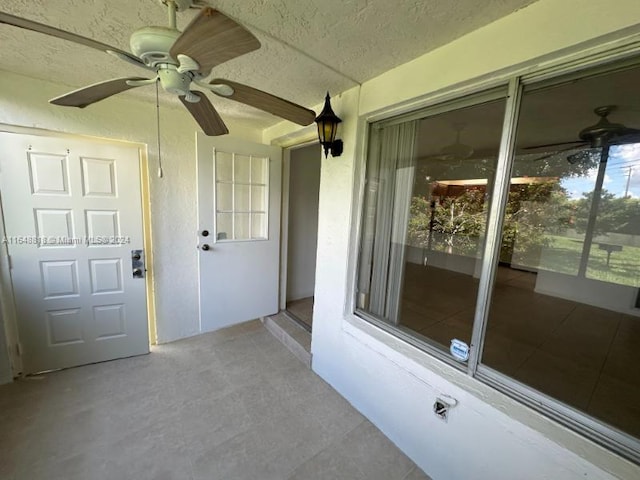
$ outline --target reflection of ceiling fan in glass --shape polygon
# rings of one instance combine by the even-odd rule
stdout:
[[[473,154],[474,150],[472,147],[461,142],[460,138],[462,132],[467,125],[464,123],[454,123],[452,126],[456,133],[455,142],[445,146],[441,149],[439,153],[427,157],[427,159],[448,160],[462,160],[470,158]]]
[[[618,108],[615,105],[601,106],[594,109],[594,113],[601,118],[598,122],[581,130],[578,135],[581,140],[538,145],[523,148],[529,150],[565,146],[565,148],[561,148],[550,154],[534,159],[538,161],[554,156],[566,151],[587,147],[594,149],[601,149],[605,147],[634,143],[640,143],[640,130],[628,127],[622,124],[610,122],[607,117]],[[580,154],[570,155],[567,159],[570,163],[574,163],[580,160]]]

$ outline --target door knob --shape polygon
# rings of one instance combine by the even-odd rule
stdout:
[[[142,269],[138,268],[137,268],[133,270],[133,277],[136,278],[142,278],[143,276],[143,274]]]
[[[202,250],[207,251],[211,248],[210,247],[208,244],[203,244],[201,247]]]
[[[203,237],[207,237],[209,235],[209,231],[207,230],[203,230],[201,233],[201,234]]]

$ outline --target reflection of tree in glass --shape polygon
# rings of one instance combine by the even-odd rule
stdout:
[[[595,236],[611,233],[624,233],[634,235],[640,235],[640,200],[627,197],[618,197],[604,189],[601,193],[594,233]],[[575,223],[576,230],[580,233],[584,233],[586,228],[593,198],[593,192],[586,192],[581,199],[575,201],[576,218]]]
[[[457,197],[445,197],[437,204],[434,213],[433,230],[441,234],[448,253],[454,253],[454,248],[457,253],[464,254],[474,253],[477,246],[477,240],[483,230],[484,222],[484,194],[477,190],[466,190],[463,194]]]
[[[432,235],[431,244],[432,249],[464,255],[476,253],[477,241],[483,229],[485,216],[483,207],[484,203],[484,193],[478,190],[467,190],[458,196],[443,197],[438,201],[434,201],[433,212],[429,202],[425,197],[419,196],[413,197],[411,205],[410,219],[408,229],[409,240],[412,245],[426,247],[429,243],[429,236]]]
[[[546,234],[561,233],[571,224],[573,208],[564,190],[557,181],[511,185],[505,216],[500,260],[509,263],[513,261],[514,252],[519,258],[519,263],[523,263],[525,257],[538,260],[540,249],[550,243]],[[486,216],[484,200],[484,191],[480,189],[465,189],[461,194],[441,197],[431,205],[425,196],[416,196],[412,199],[408,232],[410,244],[416,246],[463,255],[476,254],[478,241],[484,227]]]
[[[513,262],[533,267],[537,266],[542,248],[548,246],[550,242],[546,234],[559,233],[569,226],[572,220],[572,207],[568,200],[566,192],[557,181],[511,185],[505,215],[500,260],[509,264]]]

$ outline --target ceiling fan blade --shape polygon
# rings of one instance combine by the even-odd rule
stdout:
[[[189,111],[206,135],[213,136],[223,135],[229,133],[227,128],[222,119],[209,100],[202,92],[192,91],[192,94],[200,97],[200,101],[193,103],[186,100],[184,96],[179,96],[181,101]]]
[[[541,148],[559,146],[577,144],[585,144],[589,143],[582,140],[578,140],[576,141],[560,142],[547,144],[543,144],[526,147],[523,147],[524,150],[538,149]]]
[[[130,53],[100,42],[66,31],[50,26],[2,12],[0,12],[0,23],[6,24],[51,36],[76,43],[112,54],[144,68],[149,68],[138,58]]]
[[[208,7],[202,10],[185,29],[181,35],[175,42],[170,51],[171,56],[176,59],[178,54],[188,55],[200,65],[199,73],[206,76],[212,68],[227,61],[260,48],[260,43],[257,38],[242,26],[220,12]]]
[[[233,90],[232,95],[225,95],[212,90],[216,94],[224,98],[228,98],[251,106],[291,121],[300,125],[305,126],[314,122],[316,116],[314,111],[268,93],[242,84],[222,79],[215,79],[210,82],[211,85],[229,85]]]
[[[130,78],[124,78],[114,79],[94,84],[68,93],[50,100],[49,103],[61,106],[68,106],[82,108],[111,96],[136,87],[127,84],[127,81],[132,80],[132,81],[147,80],[146,78],[138,77],[132,77]]]
[[[540,157],[534,159],[534,161],[539,161],[547,159],[568,151],[578,149],[582,147],[583,145],[585,146],[590,145],[586,142],[581,142],[584,144],[582,145],[570,145],[563,148],[544,155]],[[535,155],[535,153],[530,153],[527,155]]]
[[[609,141],[609,145],[619,145],[640,143],[640,131],[633,129],[629,129],[629,133],[627,133],[615,137]]]

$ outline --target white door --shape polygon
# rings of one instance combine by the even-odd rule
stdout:
[[[22,346],[24,374],[91,363],[147,353],[149,348],[144,267],[134,276],[132,268],[132,250],[143,250],[139,152],[137,148],[75,139],[0,133],[0,187],[6,232],[5,240],[9,250],[20,342]]]
[[[200,295],[200,322],[202,331],[210,331],[278,312],[280,216],[282,148],[252,143],[227,137],[215,138],[197,133],[199,230],[198,235]]]

